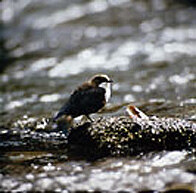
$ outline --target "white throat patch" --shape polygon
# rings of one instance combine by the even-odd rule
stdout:
[[[98,86],[103,88],[106,90],[105,97],[107,103],[111,97],[112,93],[112,83],[108,83],[104,82],[105,83],[102,83]]]

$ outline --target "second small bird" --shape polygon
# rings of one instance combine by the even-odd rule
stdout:
[[[62,107],[53,119],[54,121],[64,115],[68,117],[74,118],[79,116],[82,115],[86,115],[86,117],[92,121],[90,117],[89,118],[89,114],[95,113],[105,106],[106,102],[108,102],[108,101],[111,96],[111,82],[113,82],[107,75],[103,74],[97,74],[84,83],[80,86],[73,92],[68,100]]]

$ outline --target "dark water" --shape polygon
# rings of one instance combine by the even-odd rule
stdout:
[[[0,4],[1,14],[0,37],[1,48],[0,71],[0,125],[8,125],[26,115],[30,117],[39,118],[44,116],[51,117],[68,97],[70,92],[79,84],[96,73],[108,73],[115,81],[113,88],[113,97],[107,107],[112,107],[130,102],[136,105],[148,114],[167,117],[177,117],[195,120],[196,104],[195,92],[196,80],[195,76],[196,68],[196,14],[195,1],[153,0],[146,1],[116,0],[103,1],[99,0],[90,1],[86,0],[44,0],[40,1],[34,0],[21,0],[17,1],[3,0]],[[75,160],[68,157],[64,151],[54,152],[45,152],[41,150],[37,152],[29,152],[27,148],[20,152],[4,152],[0,158],[0,190],[7,190],[113,190],[117,191],[122,190],[138,191],[145,190],[165,190],[174,187],[184,188],[194,191],[196,182],[195,171],[195,154],[186,151],[160,152],[128,158],[115,158],[99,160],[93,163],[82,160]],[[124,107],[120,109],[107,115],[124,113]]]

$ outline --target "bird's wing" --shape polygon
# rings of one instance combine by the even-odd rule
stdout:
[[[97,112],[100,109],[105,105],[105,89],[104,89],[100,87],[92,87],[88,86],[83,89],[78,89],[74,91],[71,95],[69,99],[62,107],[55,117],[54,120],[55,120],[62,116],[63,115],[71,115],[73,118],[82,115],[86,115]]]
[[[68,103],[71,107],[73,111],[76,110],[79,112],[81,112],[83,114],[89,114],[97,111],[104,106],[105,102],[105,89],[98,87],[92,87],[82,90],[78,90],[76,91],[72,94]]]

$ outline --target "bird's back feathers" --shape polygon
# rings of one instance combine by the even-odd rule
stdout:
[[[74,91],[71,95],[69,99],[65,104],[60,110],[54,118],[54,120],[58,119],[59,118],[63,115],[71,115],[73,119],[74,118],[81,115],[86,115],[97,112],[100,109],[105,105],[105,89],[100,87],[96,87],[87,83],[84,83],[82,86],[78,87],[78,89]]]

